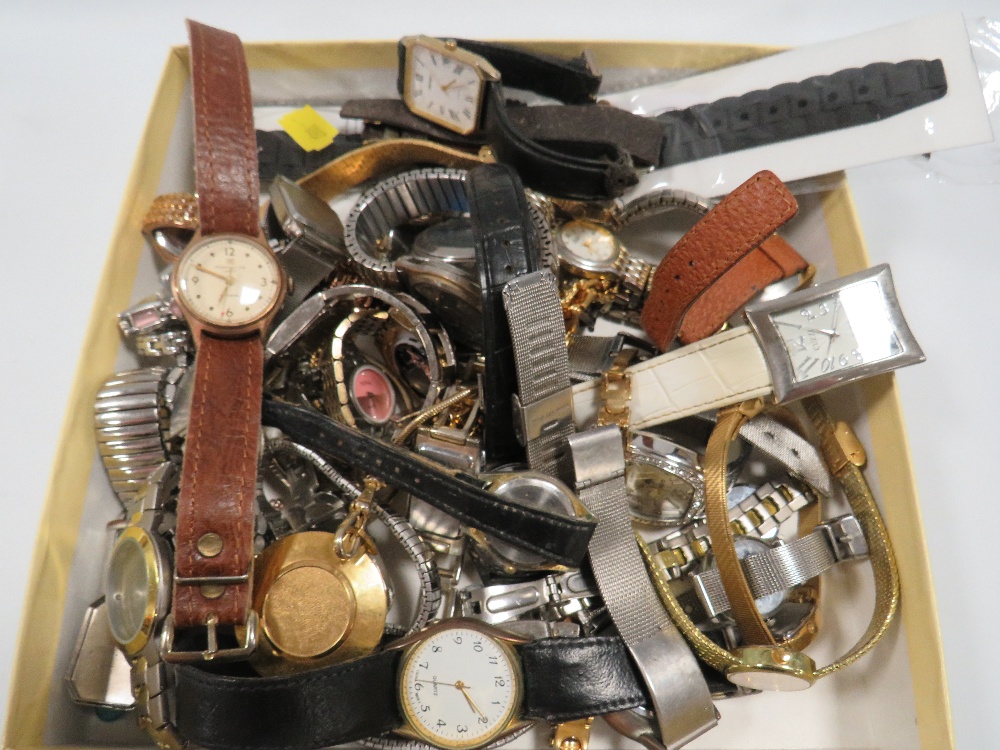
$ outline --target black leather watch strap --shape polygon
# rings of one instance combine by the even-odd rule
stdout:
[[[656,117],[666,128],[660,166],[670,166],[713,156],[879,121],[943,97],[948,89],[942,60],[909,60],[895,63],[880,62],[774,87],[662,114]]]
[[[222,750],[311,750],[378,735],[404,725],[397,701],[397,677],[402,650],[389,649],[354,661],[291,676],[259,677],[221,675],[185,665],[177,669],[177,727],[182,736],[192,745]],[[526,719],[571,720],[649,704],[621,639],[614,635],[581,638],[551,638],[531,642],[517,648],[521,658],[525,687],[521,716]]]
[[[482,316],[485,368],[481,398],[484,412],[483,445],[487,467],[525,461],[524,449],[515,439],[512,398],[517,391],[517,376],[510,330],[502,296],[503,286],[518,276],[538,270],[539,262],[523,187],[517,174],[509,167],[498,164],[485,164],[469,170],[466,186],[482,296]]]
[[[552,55],[524,50],[510,45],[462,39],[456,39],[458,46],[485,58],[499,71],[505,84],[509,87],[528,90],[568,103],[582,103],[594,101],[602,79],[601,73],[594,71],[585,52],[567,61]]]
[[[230,676],[209,672],[190,666],[179,666],[176,671],[176,724],[181,735],[194,746],[227,750],[309,750],[326,747],[384,733],[403,724],[397,702],[396,676],[402,651],[386,650],[361,659],[293,676],[271,677]]]
[[[519,647],[525,684],[523,716],[556,722],[649,705],[649,701],[623,642],[619,636],[597,636],[582,638],[546,638]]]
[[[381,441],[312,410],[265,399],[262,411],[263,425],[278,428],[293,441],[328,457],[333,461],[359,467],[389,485],[403,489],[466,524],[558,563],[578,567],[586,554],[588,542],[594,531],[594,521],[570,518],[534,508],[507,503],[488,491],[484,482],[466,474],[449,472],[411,452]]]
[[[532,52],[505,44],[459,39],[455,39],[457,46],[484,58],[497,69],[504,81],[511,87],[531,91],[567,103],[582,103],[594,101],[602,79],[601,75],[593,70],[585,52],[569,60],[543,53]],[[398,45],[399,71],[404,70],[406,51],[402,42]],[[397,81],[398,92],[403,93],[404,84],[401,74]]]
[[[522,133],[510,119],[501,83],[492,83],[486,89],[482,125],[486,133],[488,142],[498,161],[515,168],[527,186],[552,196],[582,200],[598,200],[615,198],[638,181],[631,157],[625,149],[615,141],[609,143],[582,141],[547,145]]]

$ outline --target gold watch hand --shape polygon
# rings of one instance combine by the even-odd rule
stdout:
[[[200,264],[196,264],[195,267],[198,270],[208,274],[216,277],[224,281],[228,284],[232,283],[231,277],[222,275],[218,273],[206,268]]]
[[[460,690],[472,709],[482,717],[486,718],[485,714],[482,711],[474,702],[468,692],[468,688],[460,681],[456,683],[456,687]]]

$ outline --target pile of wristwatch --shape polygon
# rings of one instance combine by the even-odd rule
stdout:
[[[142,229],[163,267],[160,290],[120,313],[122,339],[142,366],[109,376],[94,401],[99,453],[122,509],[106,565],[104,594],[87,613],[68,680],[75,699],[109,718],[131,713],[160,747],[315,748],[353,742],[376,748],[495,747],[542,723],[559,749],[586,748],[595,718],[648,748],[681,746],[722,721],[717,701],[767,690],[800,690],[865,654],[889,627],[899,602],[899,583],[889,539],[863,472],[865,450],[849,426],[830,417],[818,392],[923,359],[900,312],[887,266],[813,286],[814,269],[776,231],[796,214],[796,200],[776,176],[763,171],[717,202],[677,188],[630,192],[640,171],[738,148],[738,122],[718,115],[744,107],[755,119],[752,138],[785,139],[799,97],[893,80],[892,66],[759,92],[753,103],[724,101],[652,119],[596,103],[601,78],[588,54],[568,61],[503,45],[419,36],[400,40],[399,98],[345,101],[340,116],[364,122],[357,135],[336,137],[321,161],[280,133],[255,133],[242,45],[234,35],[190,21],[197,195],[163,194],[151,206]],[[819,668],[804,651],[819,631],[820,574],[842,565],[853,576],[859,559],[875,571],[875,603],[869,628],[844,657]],[[544,103],[526,106],[505,89],[532,90]]]

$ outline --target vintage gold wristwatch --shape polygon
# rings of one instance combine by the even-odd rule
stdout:
[[[172,613],[166,624],[166,659],[175,661],[247,657],[254,647],[255,621],[250,608],[258,445],[263,364],[263,334],[281,306],[286,290],[286,276],[259,229],[259,191],[251,93],[242,44],[237,36],[193,21],[189,22],[195,133],[195,168],[201,229],[177,262],[172,281],[174,295],[192,329],[197,346],[196,373],[180,483]],[[244,629],[238,647],[219,648],[218,629]],[[201,641],[198,647],[183,651],[173,632],[184,630]]]

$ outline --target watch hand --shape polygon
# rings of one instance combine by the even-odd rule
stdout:
[[[457,83],[458,79],[456,78],[447,84],[440,86],[442,92],[446,92],[453,86]]]
[[[231,277],[223,275],[211,270],[206,268],[200,264],[196,264],[195,267],[198,270],[208,274],[216,277],[230,284],[232,283]]]
[[[485,714],[479,708],[468,693],[468,688],[460,681],[456,683],[456,687],[460,690],[472,709],[481,716],[485,718]]]
[[[839,316],[840,306],[840,298],[838,297],[835,301],[835,307],[831,327],[833,334],[830,338],[828,344],[827,355],[829,355],[830,350],[832,347],[832,342],[835,336],[840,335],[836,333],[838,316]]]

